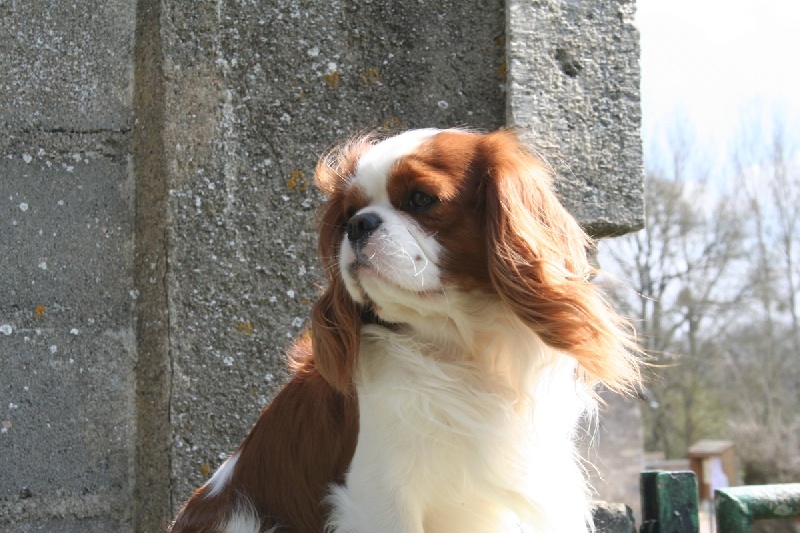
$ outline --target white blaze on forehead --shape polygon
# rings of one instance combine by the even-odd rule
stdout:
[[[386,186],[387,178],[392,167],[398,159],[411,153],[425,141],[442,130],[430,128],[409,131],[382,141],[371,148],[363,155],[356,166],[355,179],[362,187],[373,202],[388,202]]]

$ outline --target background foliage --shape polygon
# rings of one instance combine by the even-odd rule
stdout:
[[[607,279],[618,304],[636,323],[641,343],[653,366],[647,383],[649,405],[644,409],[646,450],[663,452],[667,458],[685,458],[688,446],[703,438],[735,440],[745,483],[783,482],[800,479],[800,309],[797,302],[800,283],[800,154],[780,116],[769,122],[749,123],[736,146],[723,151],[722,164],[714,166],[708,154],[695,154],[692,141],[677,128],[666,157],[659,162],[646,161],[646,227],[640,232],[601,242],[600,263],[616,279]]]

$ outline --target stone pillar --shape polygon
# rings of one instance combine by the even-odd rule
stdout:
[[[541,151],[562,178],[559,184],[562,199],[568,208],[595,237],[621,234],[641,228],[643,222],[643,168],[640,129],[641,116],[639,94],[639,35],[633,24],[635,0],[596,0],[589,2],[574,2],[559,0],[509,0],[507,13],[508,65],[507,122],[523,129],[527,140]]]

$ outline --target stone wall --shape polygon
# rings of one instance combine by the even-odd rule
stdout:
[[[136,186],[129,146],[134,118],[131,97],[135,4],[128,1],[45,2],[33,1],[0,1],[0,308],[0,531],[130,531],[130,504],[136,463],[131,452],[136,433],[134,394],[137,344],[134,327],[134,202]]]
[[[638,36],[631,24],[633,0],[574,3],[551,0],[388,1],[86,0],[74,4],[39,0],[0,0],[0,239],[0,531],[157,531],[178,505],[240,441],[285,376],[282,357],[285,347],[302,329],[321,277],[315,256],[314,211],[321,199],[311,185],[316,157],[333,142],[365,129],[464,126],[487,129],[515,123],[548,154],[564,177],[562,196],[581,221],[598,234],[629,231],[642,219],[638,91]]]

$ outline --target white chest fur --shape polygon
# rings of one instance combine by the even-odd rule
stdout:
[[[587,531],[588,497],[583,472],[576,458],[573,443],[576,423],[593,403],[580,382],[575,379],[575,361],[545,346],[531,331],[496,331],[483,341],[481,353],[457,353],[421,343],[409,336],[370,326],[364,330],[357,382],[361,426],[357,449],[344,487],[334,487],[330,500],[333,510],[330,526],[333,531],[358,533],[539,532],[567,533]]]

